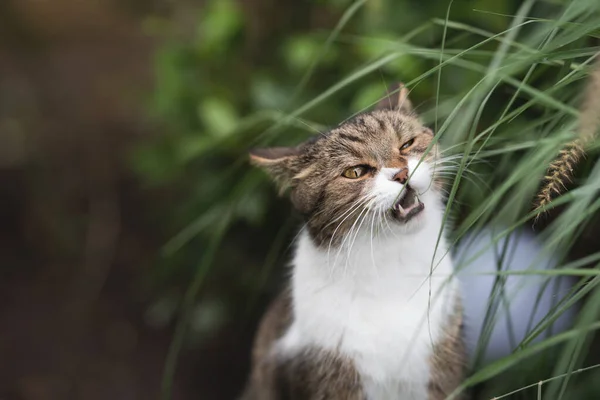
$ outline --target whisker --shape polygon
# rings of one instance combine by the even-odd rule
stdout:
[[[353,234],[357,223],[359,223],[359,227],[357,229],[357,234],[361,224],[362,224],[362,216],[367,214],[368,210],[368,207],[365,207],[361,212],[351,227],[350,231],[347,233],[342,242],[336,256],[336,260],[333,264],[337,263],[337,259],[341,252],[344,247],[346,240],[351,241],[352,234]],[[348,262],[346,262],[344,269],[344,273],[343,276],[345,277],[348,264]],[[349,247],[349,249],[351,249],[353,244],[353,242]],[[348,261],[348,257],[347,259],[346,261]]]
[[[473,174],[473,179],[471,176],[467,175],[463,175],[462,178],[470,182],[478,188],[480,187],[480,184],[484,185],[487,189],[491,191],[491,188],[488,183],[483,180],[478,174]],[[438,172],[436,175],[446,179],[450,178],[453,180],[457,177],[455,176],[457,175],[446,172],[442,171],[443,172]],[[479,181],[480,182],[475,182],[474,178],[478,179]]]
[[[352,250],[353,247],[357,237],[360,232],[360,227],[361,229],[362,225],[368,214],[369,208],[372,203],[372,202],[376,200],[374,198],[365,208],[364,210],[367,211],[361,219],[360,215],[359,218],[361,221],[357,228],[349,248],[348,248],[345,267],[344,274],[345,275],[349,263]]]
[[[374,235],[373,230],[375,219],[375,217],[379,215],[378,214],[377,212],[373,212],[372,214],[371,223],[371,235],[370,239],[371,251],[371,257],[373,269],[376,277],[379,278],[379,276],[375,260],[374,254],[373,241],[373,237]]]
[[[349,209],[345,214],[347,214],[345,218],[340,222],[334,231],[330,239],[327,258],[329,264],[330,258],[330,254],[331,248],[335,235],[337,231],[345,221],[347,219],[351,216],[353,212],[371,200],[371,197],[365,196],[355,203],[356,205],[353,207],[352,205]],[[333,270],[337,261],[337,254],[333,266],[329,269],[331,274]],[[340,248],[342,247],[345,240],[340,244]],[[338,253],[339,256],[339,250]]]
[[[344,217],[347,213],[352,211],[352,210],[356,205],[360,206],[359,203],[370,198],[369,196],[364,196],[360,198],[354,203],[342,214],[328,223],[328,224],[323,227],[322,230],[323,230],[331,225],[340,219]]]
[[[396,238],[398,238],[397,234],[394,231],[391,227],[388,221],[388,215],[387,210],[383,210],[383,217],[388,229],[392,235]]]

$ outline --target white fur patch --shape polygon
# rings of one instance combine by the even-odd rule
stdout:
[[[427,386],[430,374],[429,364],[433,349],[451,312],[458,292],[446,243],[442,236],[436,253],[435,250],[442,222],[443,208],[440,194],[433,190],[429,166],[423,161],[415,171],[418,160],[412,158],[409,162],[410,185],[417,190],[426,209],[406,225],[390,220],[380,223],[381,212],[388,211],[404,186],[390,179],[398,169],[383,168],[373,180],[372,193],[376,198],[353,241],[345,240],[342,249],[320,249],[314,246],[306,231],[301,233],[293,262],[292,290],[294,311],[294,321],[287,332],[277,345],[276,351],[283,355],[292,355],[301,348],[312,346],[339,352],[352,358],[360,374],[369,400],[400,399],[423,400],[427,398]]]

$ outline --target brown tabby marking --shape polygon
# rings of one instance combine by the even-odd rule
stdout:
[[[292,358],[278,358],[271,350],[275,342],[285,331],[291,322],[291,300],[288,293],[282,293],[273,303],[264,318],[259,329],[253,352],[252,369],[252,375],[241,400],[364,400],[362,389],[359,376],[353,365],[352,361],[339,355],[313,348],[305,350]]]
[[[431,374],[429,388],[429,400],[441,400],[445,399],[461,384],[467,364],[466,353],[462,332],[462,308],[459,300],[457,298],[455,313],[449,317],[448,325],[444,333],[444,337],[438,342],[434,348],[434,354],[430,361],[431,369]],[[464,395],[460,395],[454,398],[456,400],[465,399]]]

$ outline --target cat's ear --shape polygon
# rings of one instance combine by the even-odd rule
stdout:
[[[269,148],[259,148],[250,150],[249,154],[251,163],[264,169],[275,181],[282,190],[291,185],[293,176],[298,172],[299,157],[301,153],[299,147],[273,147]]]
[[[398,111],[405,114],[414,114],[414,110],[411,102],[409,98],[409,90],[405,87],[403,83],[398,83],[389,87],[385,96],[382,100],[380,100],[375,109],[384,110],[391,110]]]

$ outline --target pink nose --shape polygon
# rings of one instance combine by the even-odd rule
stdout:
[[[393,181],[396,181],[402,184],[405,184],[408,178],[408,170],[407,168],[403,168],[395,174],[392,178]]]

